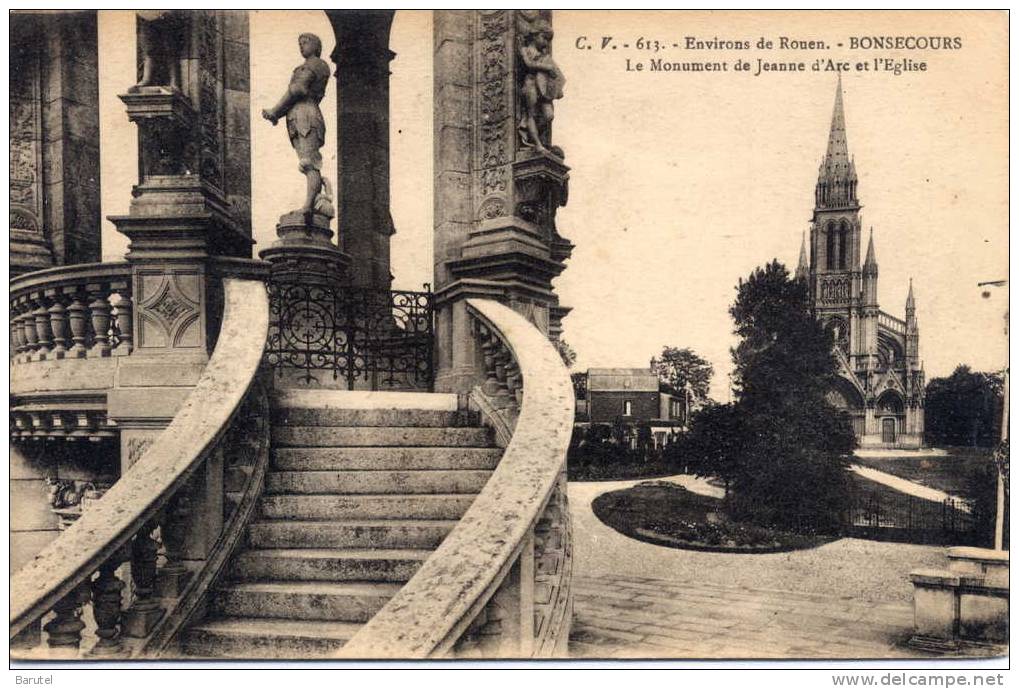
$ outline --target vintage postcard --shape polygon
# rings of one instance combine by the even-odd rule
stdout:
[[[917,660],[942,663],[981,658],[972,682],[994,683],[989,669],[1007,665],[1009,647],[1008,272],[1008,13],[1004,11],[102,10],[16,10],[9,15],[10,661],[29,680],[51,665],[206,662],[506,660],[833,661]]]

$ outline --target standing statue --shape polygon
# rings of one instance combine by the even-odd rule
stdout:
[[[519,127],[522,144],[532,146],[541,152],[547,152],[551,146],[551,126],[554,116],[554,100],[562,98],[565,78],[551,56],[551,42],[554,36],[550,22],[537,10],[519,10],[517,26],[519,56],[525,69],[520,87],[522,100],[521,117]]]
[[[299,50],[306,61],[294,69],[287,91],[274,108],[262,110],[262,116],[275,126],[280,118],[285,115],[289,139],[298,156],[300,172],[306,176],[307,192],[304,205],[301,209],[304,213],[317,213],[331,218],[335,216],[329,183],[321,174],[322,159],[320,148],[324,145],[325,123],[319,105],[324,96],[330,73],[327,63],[321,59],[322,44],[317,35],[305,33],[299,36]]]
[[[136,91],[143,87],[160,85],[179,90],[181,85],[180,54],[185,34],[181,12],[176,10],[139,10],[136,15],[140,18],[138,37],[139,47],[142,54],[142,76],[138,83],[129,91]]]

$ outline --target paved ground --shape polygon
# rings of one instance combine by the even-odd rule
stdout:
[[[899,657],[910,653],[897,645],[910,633],[912,622],[912,588],[907,574],[914,569],[944,566],[943,548],[845,538],[816,548],[786,553],[755,555],[703,553],[656,546],[633,540],[604,525],[591,511],[591,502],[597,494],[634,485],[638,481],[570,483],[569,494],[575,541],[576,615],[571,652],[579,657],[666,657],[747,658]],[[674,481],[700,493],[718,489],[690,477],[672,477]]]
[[[960,510],[966,512],[970,512],[970,507],[962,498],[894,475],[871,468],[853,464],[850,469],[855,473],[866,479],[885,485],[897,491],[930,501],[941,502],[950,498],[956,501]]]
[[[907,604],[851,601],[820,594],[715,585],[707,582],[683,582],[643,577],[592,577],[575,578],[575,617],[570,646],[571,657],[606,658],[706,658],[713,659],[774,658],[792,659],[909,657],[917,654],[902,646],[912,628],[912,608]]]

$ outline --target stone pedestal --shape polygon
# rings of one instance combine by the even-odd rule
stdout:
[[[957,590],[960,582],[958,576],[939,570],[919,570],[909,574],[914,587],[914,634],[909,643],[913,646],[924,650],[941,651],[950,651],[958,648],[957,636],[958,630],[958,605]]]
[[[342,281],[351,259],[331,241],[333,233],[330,227],[330,218],[317,213],[295,211],[282,215],[276,228],[278,240],[259,253],[260,258],[272,264],[272,276],[294,281],[325,283]]]

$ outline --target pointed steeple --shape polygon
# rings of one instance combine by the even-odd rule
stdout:
[[[801,236],[801,246],[798,264],[795,273],[795,279],[805,279],[808,277],[809,269],[806,246],[805,233]]]
[[[827,149],[825,157],[825,165],[830,169],[833,165],[848,169],[849,162],[848,148],[846,136],[846,127],[843,102],[843,92],[841,78],[841,73],[838,73],[837,84]]]
[[[858,205],[856,194],[857,176],[854,161],[850,158],[848,149],[841,77],[839,72],[826,152],[820,166],[816,194],[817,208],[837,208],[854,207]]]
[[[915,300],[913,290],[913,282],[911,277],[909,280],[909,288],[906,301],[906,311],[907,319],[911,314],[915,314]]]
[[[870,274],[870,273],[877,274],[878,265],[876,261],[873,234],[873,227],[871,227],[865,261],[863,265],[863,272]]]

